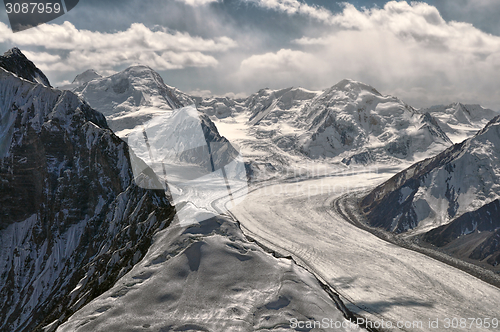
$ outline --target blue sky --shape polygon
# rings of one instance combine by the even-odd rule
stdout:
[[[3,49],[18,46],[45,72],[53,84],[62,84],[88,68],[93,68],[104,74],[110,74],[136,63],[145,64],[160,72],[166,83],[184,91],[205,95],[247,95],[265,87],[276,88],[295,86],[319,90],[329,87],[346,77],[370,84],[383,93],[395,95],[416,107],[455,102],[479,103],[500,110],[499,76],[500,64],[500,0],[431,0],[424,2],[389,1],[269,0],[132,0],[110,1],[80,0],[79,4],[69,13],[45,25],[14,34],[9,31],[5,12],[0,13],[0,43]]]

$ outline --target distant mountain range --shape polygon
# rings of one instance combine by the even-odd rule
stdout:
[[[226,97],[204,98],[189,95],[165,84],[159,75],[150,68],[143,66],[134,66],[114,75],[103,77],[91,69],[77,76],[71,86],[72,90],[105,115],[111,128],[122,138],[126,138],[132,129],[162,112],[195,103],[199,111],[210,116],[212,121],[236,121],[244,125],[247,138],[237,142],[244,146],[248,144],[251,150],[258,150],[253,161],[257,164],[272,164],[277,167],[286,166],[298,155],[314,159],[333,158],[347,165],[356,164],[364,165],[378,162],[399,164],[401,160],[416,161],[432,156],[442,151],[461,138],[468,138],[481,128],[498,113],[477,105],[466,105],[459,103],[419,110],[412,107],[395,97],[381,95],[374,87],[351,80],[344,80],[324,91],[312,91],[301,88],[289,88],[278,90],[263,89],[243,99],[233,99]],[[256,156],[263,153],[270,156]]]

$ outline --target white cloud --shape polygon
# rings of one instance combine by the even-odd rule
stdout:
[[[215,66],[218,62],[214,57],[198,52],[174,52],[168,51],[160,53],[152,52],[139,52],[135,50],[113,50],[97,51],[80,50],[76,51],[71,51],[63,61],[36,61],[39,68],[43,71],[71,71],[77,69],[93,68],[97,70],[104,70],[118,66],[125,66],[135,64],[142,64],[147,65],[158,70],[179,69],[187,67],[204,67]],[[34,59],[38,58],[37,53],[31,53]]]
[[[26,55],[36,63],[44,71],[71,71],[90,68],[109,70],[114,67],[138,63],[148,65],[158,70],[177,69],[188,67],[202,67],[215,66],[219,63],[214,56],[206,53],[225,52],[236,46],[235,42],[227,37],[208,39],[192,36],[184,32],[153,31],[139,23],[132,24],[128,30],[111,33],[104,33],[78,29],[69,22],[65,22],[61,25],[47,24],[17,33],[13,33],[5,24],[0,22],[0,42],[6,42],[23,48],[30,47],[44,47],[48,52],[39,52],[25,51]]]
[[[141,23],[133,23],[128,30],[111,33],[105,33],[79,29],[67,21],[60,25],[52,24],[44,24],[38,27],[30,29],[17,33],[12,33],[5,23],[0,23],[0,42],[9,41],[22,46],[42,46],[48,49],[65,49],[69,50],[80,49],[129,49],[135,47],[145,50],[199,51],[225,51],[236,46],[236,43],[228,37],[223,37],[212,39],[206,39],[191,36],[187,33],[180,32],[170,33],[165,30],[153,31],[148,28]]]
[[[470,24],[444,21],[436,8],[424,3],[390,1],[382,8],[359,10],[347,3],[341,13],[330,16],[321,36],[305,36],[294,41],[300,50],[283,49],[278,52],[252,56],[243,61],[236,77],[241,76],[241,85],[250,84],[252,78],[260,83],[271,82],[272,87],[299,85],[315,89],[333,85],[342,78],[352,78],[371,84],[386,93],[394,94],[417,106],[455,101],[478,102],[500,109],[500,96],[498,90],[498,74],[500,70],[500,37],[485,33]]]
[[[197,89],[189,91],[186,93],[192,96],[202,97],[206,98],[210,97],[214,95],[210,90],[206,90]]]
[[[178,0],[176,1],[182,2],[188,5],[193,6],[201,6],[216,2],[218,2],[218,0]]]
[[[241,65],[242,68],[250,68],[253,70],[272,70],[274,73],[282,71],[294,71],[298,69],[302,69],[304,66],[304,60],[309,57],[309,60],[314,60],[314,58],[304,52],[287,49],[283,49],[274,54],[272,52],[260,55],[254,55],[244,60]]]
[[[297,14],[301,15],[305,15],[318,20],[328,22],[332,16],[332,13],[323,7],[319,6],[310,5],[306,3],[301,2],[297,0],[245,0],[248,2],[254,3],[259,6],[263,8],[275,10],[283,12],[290,15]]]
[[[35,63],[52,63],[56,62],[61,61],[61,57],[60,56],[56,54],[56,55],[45,52],[38,52],[24,51],[25,56],[29,59]]]

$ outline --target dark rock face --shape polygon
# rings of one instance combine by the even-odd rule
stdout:
[[[470,244],[467,252],[471,252],[466,257],[481,261],[485,260],[490,265],[497,266],[500,262],[500,200],[497,200],[485,205],[477,210],[463,214],[452,222],[434,229],[426,233],[422,239],[427,242],[439,247],[443,247],[447,246],[452,247],[459,246],[459,242],[475,243],[471,248]],[[480,232],[488,234],[478,244],[474,241],[467,241]]]
[[[500,263],[500,229],[495,230],[485,241],[475,248],[469,257],[473,259],[480,260],[486,260],[487,263],[493,266],[498,266]]]
[[[19,77],[23,78],[34,83],[39,83],[43,84],[48,87],[51,86],[47,78],[42,71],[35,66],[16,46],[10,50],[4,53],[4,55],[0,57],[0,66],[10,72],[15,73]]]
[[[20,79],[0,68],[0,206],[0,331],[37,331],[53,321],[52,329],[83,305],[110,288],[116,280],[131,269],[145,254],[156,231],[167,226],[173,218],[174,208],[170,206],[163,190],[145,190],[136,185],[140,181],[159,182],[154,173],[146,171],[137,178],[133,178],[128,146],[108,129],[105,118],[71,92],[56,90]]]
[[[424,240],[437,246],[441,247],[446,245],[462,235],[467,235],[477,231],[482,232],[494,230],[500,228],[500,200],[496,200],[474,211],[463,214],[452,222],[434,229],[425,234]]]
[[[204,134],[207,145],[210,149],[209,154],[211,158],[199,161],[198,164],[202,165],[213,171],[221,168],[235,160],[239,153],[226,138],[220,135],[215,125],[206,114],[200,114],[200,122],[202,130]]]

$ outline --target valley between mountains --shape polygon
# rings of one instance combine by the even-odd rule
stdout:
[[[386,96],[367,84],[346,79],[320,92],[301,88],[263,89],[243,99],[194,97],[166,84],[151,67],[137,65],[105,78],[91,69],[77,76],[71,85],[53,89],[45,75],[17,49],[12,49],[0,58],[0,166],[1,182],[0,259],[1,330],[18,331],[333,331],[333,327],[293,327],[291,321],[330,321],[344,323],[361,318],[379,322],[403,323],[402,327],[387,330],[426,331],[430,320],[441,322],[431,331],[449,331],[445,319],[464,318],[499,319],[500,195],[500,118],[497,112],[477,105],[453,104],[417,109],[394,96]],[[335,331],[385,330],[346,324]],[[462,330],[481,331],[490,330],[476,324]],[[200,172],[186,177],[186,169]]]

